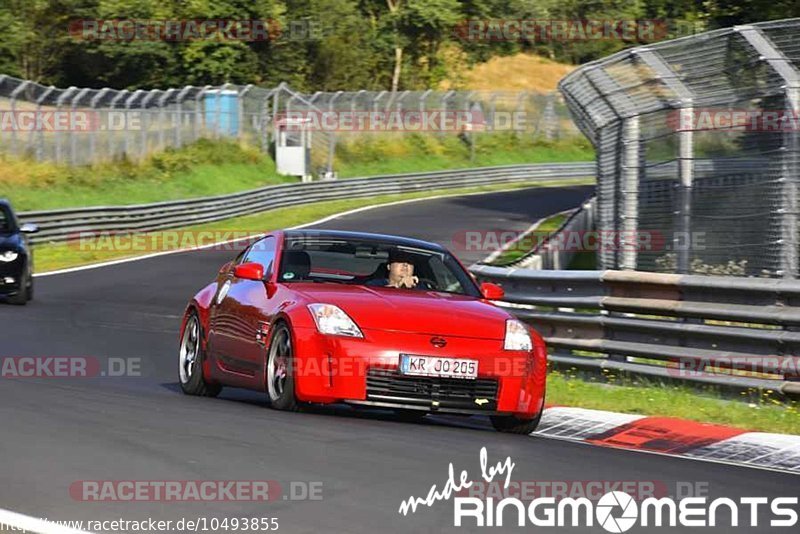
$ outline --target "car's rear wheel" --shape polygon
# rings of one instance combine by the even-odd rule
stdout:
[[[500,432],[523,435],[527,435],[535,431],[539,424],[542,415],[541,411],[534,419],[523,419],[512,416],[490,416],[491,423],[496,430]]]
[[[192,311],[187,319],[181,338],[179,353],[179,377],[181,389],[185,394],[210,397],[216,397],[220,392],[222,388],[219,384],[210,384],[205,381],[202,370],[204,357],[202,339],[202,328],[196,312]]]
[[[297,411],[299,407],[294,391],[293,355],[292,336],[288,326],[283,323],[278,323],[273,330],[268,350],[266,376],[267,394],[273,409],[288,411]]]

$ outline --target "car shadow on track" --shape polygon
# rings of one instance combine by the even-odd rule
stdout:
[[[465,416],[446,414],[430,414],[417,421],[408,421],[390,409],[386,409],[363,407],[355,407],[345,404],[324,405],[316,404],[303,405],[300,414],[308,414],[389,422],[393,422],[409,425],[424,425],[454,427],[495,432],[488,418],[484,416]],[[263,395],[253,391],[231,388],[226,388],[215,401],[224,402],[222,401],[234,402],[269,409],[269,403]],[[162,383],[161,387],[177,394],[182,394],[179,382]]]

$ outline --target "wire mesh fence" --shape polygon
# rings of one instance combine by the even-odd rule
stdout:
[[[335,155],[338,146],[377,136],[429,135],[458,137],[472,149],[482,136],[503,132],[534,138],[554,139],[578,134],[559,93],[466,91],[324,92],[301,94],[282,84],[274,88],[232,85],[145,90],[127,90],[50,87],[0,74],[0,150],[18,157],[74,165],[84,165],[123,158],[137,160],[169,147],[179,147],[202,138],[237,138],[273,154],[276,141],[308,145],[310,174],[327,175],[335,171]],[[288,134],[280,138],[282,128]]]
[[[601,247],[598,257],[599,269],[634,269],[651,271],[797,278],[798,265],[798,225],[797,196],[800,149],[798,142],[798,116],[800,97],[800,18],[724,29],[645,47],[633,48],[579,68],[561,81],[560,89],[578,126],[597,148],[597,222],[600,233],[617,237],[620,246]]]

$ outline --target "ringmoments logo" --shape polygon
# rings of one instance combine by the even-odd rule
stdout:
[[[712,499],[707,496],[671,497],[650,496],[639,500],[625,491],[613,490],[608,491],[595,500],[584,497],[564,497],[544,496],[524,500],[514,496],[498,498],[485,496],[463,496],[474,484],[493,484],[496,478],[503,483],[503,489],[508,490],[512,483],[511,477],[515,464],[510,457],[493,465],[488,464],[486,447],[480,450],[480,479],[471,477],[466,469],[457,474],[451,462],[448,468],[448,479],[440,486],[432,485],[426,497],[410,496],[401,503],[398,512],[404,516],[435,505],[439,501],[453,500],[453,523],[455,527],[500,527],[504,526],[569,527],[599,526],[610,533],[624,533],[638,525],[642,527],[673,527],[760,526],[796,528],[798,523],[798,497],[782,497],[770,499],[764,497],[718,498]]]

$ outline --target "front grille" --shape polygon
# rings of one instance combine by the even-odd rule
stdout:
[[[460,379],[410,376],[399,374],[398,372],[382,369],[370,369],[367,374],[367,401],[421,407],[434,410],[496,411],[497,403],[498,382],[494,379]]]

